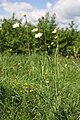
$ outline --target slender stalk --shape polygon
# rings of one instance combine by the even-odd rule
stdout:
[[[45,24],[45,19],[44,22],[44,35],[45,41],[44,46],[45,44],[44,48],[45,46],[45,61],[46,63],[46,59],[47,49],[46,41],[47,43],[46,39],[47,41],[46,36],[46,34],[45,27],[46,29]]]
[[[55,55],[55,60],[56,66],[55,71],[56,77],[55,84],[56,96],[56,101],[57,99],[58,92],[59,84],[59,66],[58,62],[59,62],[58,56],[59,46],[58,42],[58,38],[56,39],[57,41],[56,40],[57,43]]]
[[[26,26],[27,24],[27,34],[28,46],[28,50],[30,56],[29,44],[28,33],[28,26],[27,17],[25,16],[26,21],[25,24]]]
[[[59,47],[58,42],[58,38],[57,40],[57,44],[55,56],[56,64],[56,71],[57,81],[59,77],[59,72],[58,61],[59,63],[58,56]]]

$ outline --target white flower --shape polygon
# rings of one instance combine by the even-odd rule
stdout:
[[[50,48],[50,45],[47,47]]]
[[[36,35],[35,33],[35,38],[40,38],[42,35],[42,33],[37,33]]]
[[[31,31],[34,32],[38,31],[38,28],[35,28]]]
[[[53,38],[57,39],[59,37],[56,36]]]
[[[65,64],[65,67],[67,67],[67,64]]]
[[[15,28],[19,27],[19,23],[15,23],[14,25],[13,23],[13,28]]]
[[[25,17],[26,17],[26,13],[22,13],[22,16]]]
[[[55,28],[53,32],[52,30],[52,33],[56,33],[57,31]]]
[[[51,45],[55,44],[53,43],[55,42],[51,42]]]

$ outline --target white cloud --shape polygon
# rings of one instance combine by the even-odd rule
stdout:
[[[80,0],[64,0],[66,1],[62,0],[59,0],[54,7],[54,10],[58,12],[60,14],[64,15],[64,17],[68,17],[69,19],[69,17],[80,16]]]
[[[53,4],[49,2],[46,3],[46,8],[42,9],[39,9],[34,7],[30,4],[26,2],[17,2],[11,3],[13,2],[9,2],[6,0],[0,0],[0,5],[3,9],[5,11],[4,16],[11,17],[12,13],[15,12],[17,17],[19,18],[23,16],[20,15],[23,15],[21,14],[25,12],[27,13],[27,17],[28,21],[30,21],[34,23],[36,22],[39,17],[40,19],[40,17],[45,15],[47,11],[48,12],[49,10],[50,14],[56,13],[57,19],[57,23],[59,23],[59,26],[64,27],[62,26],[66,26],[69,22],[70,23],[71,20],[73,20],[78,24],[80,24],[80,0],[57,0],[55,4]]]
[[[79,20],[80,16],[80,0],[58,0],[54,7],[53,8],[53,9],[56,13],[57,17],[57,21],[61,23],[63,23],[64,22],[66,26],[66,23],[68,23],[72,20],[75,21],[75,19],[77,24],[78,20],[76,20],[76,18],[77,16]]]
[[[3,4],[1,5],[6,14],[8,14],[9,17],[10,15],[10,18],[13,12],[17,14],[15,15],[19,18],[23,17],[22,16],[22,13],[26,12],[27,13],[27,17],[28,21],[32,21],[33,23],[37,21],[38,17],[39,19],[40,17],[45,15],[46,11],[47,10],[42,9],[38,9],[33,7],[31,4],[24,2],[14,2],[16,3],[8,2],[3,2],[5,3],[1,3]]]
[[[32,7],[29,3],[21,2],[14,2],[16,3],[6,2],[8,3],[3,3],[2,5],[3,9],[7,12],[17,12],[26,10],[31,11],[32,11]]]

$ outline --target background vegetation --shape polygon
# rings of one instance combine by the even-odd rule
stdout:
[[[23,26],[21,23],[22,19],[18,20],[16,19],[14,13],[11,19],[5,19],[1,21],[0,38],[0,120],[79,120],[80,118],[80,63],[80,59],[79,61],[80,53],[80,40],[79,42],[80,33],[77,29],[73,22],[70,23],[68,28],[62,29],[64,28],[58,28],[58,27],[55,21],[56,18],[55,13],[51,18],[48,13],[47,13],[45,17],[43,17],[38,20],[38,24],[35,26],[30,23],[27,22],[27,16],[24,16],[26,20],[25,24]],[[17,27],[12,27],[18,22]],[[33,30],[37,28],[38,28],[34,33]],[[40,34],[37,33],[43,33],[39,36]]]
[[[8,19],[3,19],[1,23],[0,36],[0,52],[7,52],[13,54],[13,53],[20,54],[24,54],[31,53],[35,51],[36,52],[45,52],[49,54],[55,53],[55,49],[57,45],[57,40],[58,42],[59,46],[59,54],[65,56],[70,56],[79,57],[80,55],[80,32],[78,31],[76,26],[73,21],[69,24],[69,27],[65,28],[59,28],[57,24],[56,23],[56,16],[54,13],[52,17],[51,18],[48,12],[45,16],[39,19],[38,20],[38,24],[35,26],[30,23],[27,22],[27,16],[25,16],[26,21],[24,25],[21,24],[22,20],[23,19],[18,20],[15,18],[15,14],[13,14],[12,18]],[[39,38],[35,38],[35,34],[37,34],[38,33],[42,33],[42,36]],[[15,23],[19,23],[19,27],[13,28],[13,26]],[[38,30],[34,32],[31,31],[35,28],[39,29]],[[55,29],[57,30],[56,33],[52,33]]]

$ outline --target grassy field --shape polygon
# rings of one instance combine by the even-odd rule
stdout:
[[[79,120],[80,118],[80,61],[79,59],[75,60],[76,59],[59,58],[55,58],[53,55],[50,59],[47,55],[41,55],[34,54],[30,55],[18,55],[20,56],[15,55],[9,56],[11,55],[0,55],[0,120]]]

